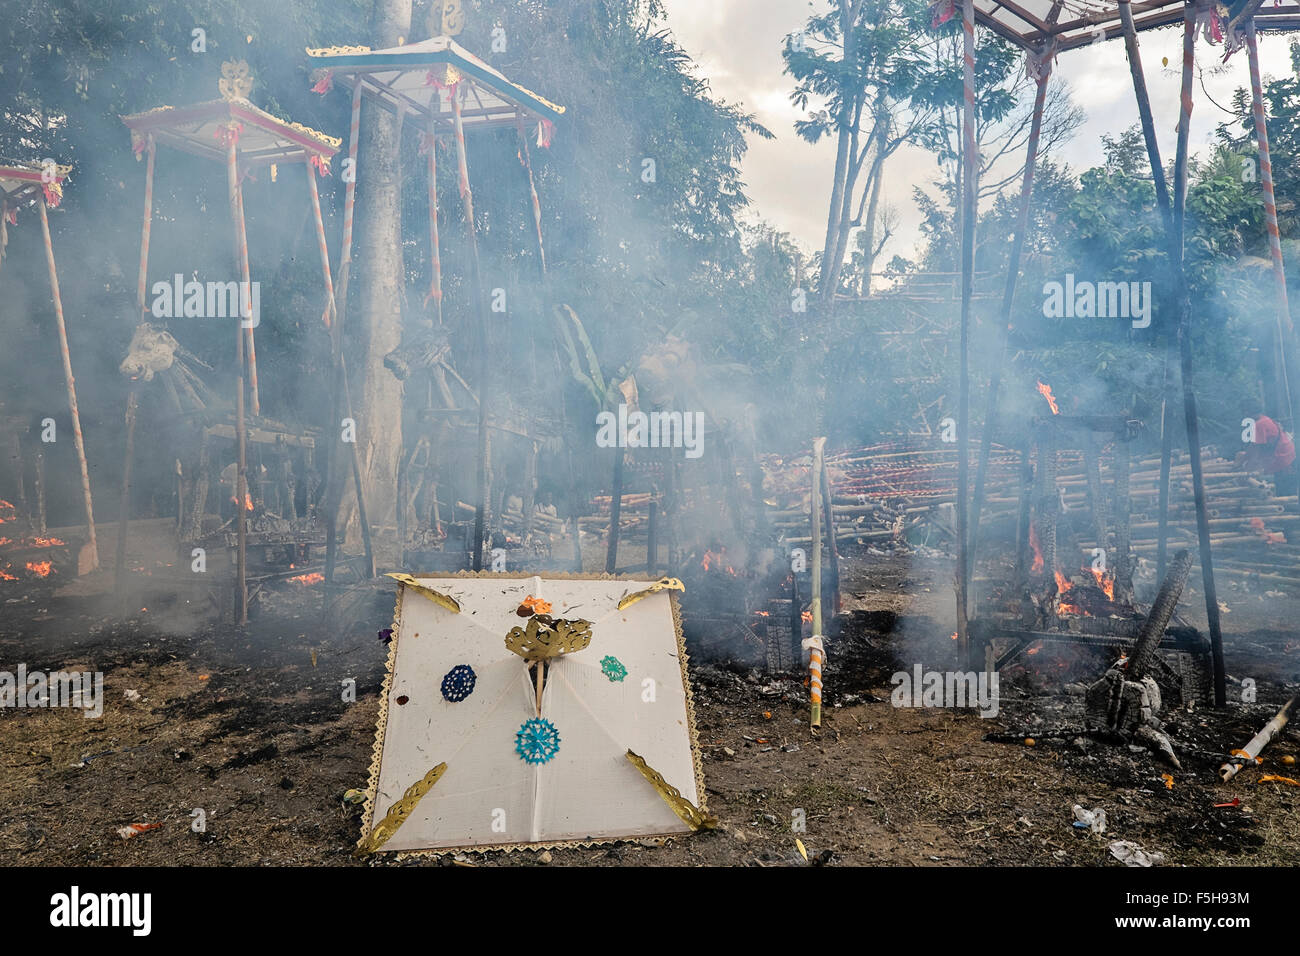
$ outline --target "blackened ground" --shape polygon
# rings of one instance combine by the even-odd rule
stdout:
[[[1280,759],[1298,750],[1290,735],[1265,750],[1265,763],[1223,786],[1214,774],[1224,752],[1243,745],[1286,698],[1300,668],[1300,639],[1288,624],[1300,610],[1297,600],[1228,592],[1228,670],[1258,682],[1257,704],[1171,714],[1171,733],[1185,769],[1172,772],[1147,754],[1077,736],[1038,739],[1039,730],[1081,725],[1081,698],[1064,687],[1100,675],[1107,661],[1044,650],[1004,673],[1000,715],[987,721],[971,711],[894,708],[890,675],[919,663],[936,671],[955,666],[951,562],[937,557],[862,554],[845,559],[843,631],[829,646],[825,719],[819,733],[810,730],[803,673],[772,677],[719,662],[692,662],[709,809],[720,827],[689,839],[551,851],[549,865],[805,865],[796,837],[814,862],[837,864],[1116,865],[1105,844],[1119,838],[1165,854],[1170,864],[1295,864],[1300,858],[1300,788],[1258,781],[1262,774],[1298,775]],[[375,634],[392,620],[392,592],[383,584],[322,620],[320,590],[282,585],[248,629],[194,624],[184,598],[156,590],[124,622],[113,624],[109,599],[49,587],[0,594],[0,670],[103,670],[106,712],[96,721],[67,710],[0,710],[0,858],[11,864],[352,865],[361,809],[342,800],[345,790],[365,787],[386,651]],[[1073,804],[1107,810],[1108,832],[1102,838],[1071,827]],[[541,853],[464,854],[459,862],[480,865],[544,865]],[[115,831],[131,822],[164,824],[127,841]],[[355,680],[356,703],[343,701],[343,681]],[[205,833],[192,829],[195,809],[204,811]],[[1184,599],[1183,611],[1195,622],[1194,592]],[[383,853],[368,865],[403,865]],[[406,865],[451,865],[445,856]],[[984,739],[998,733],[1013,744]]]

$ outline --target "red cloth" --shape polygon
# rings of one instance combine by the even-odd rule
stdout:
[[[1261,415],[1255,421],[1255,443],[1266,445],[1276,440],[1273,458],[1263,466],[1264,473],[1272,474],[1289,468],[1296,459],[1296,450],[1292,440],[1275,421],[1267,416]]]

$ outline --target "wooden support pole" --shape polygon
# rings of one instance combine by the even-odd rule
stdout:
[[[323,323],[328,329],[333,327],[336,309],[334,297],[333,280],[330,263],[327,240],[322,217],[315,167],[310,163],[306,163],[305,169],[309,190],[309,196],[316,234],[326,295],[326,302],[322,318]]]
[[[1191,301],[1183,256],[1188,163],[1196,25],[1195,12],[1203,7],[1199,2],[1186,4],[1184,28],[1180,119],[1175,169],[1173,218],[1177,251],[1178,298],[1180,309],[1178,332],[1183,399],[1195,506],[1202,577],[1214,669],[1215,703],[1218,707],[1226,706],[1226,673],[1224,665],[1220,617],[1215,580],[1202,465],[1196,401],[1192,386],[1193,364],[1191,345]]]
[[[658,563],[658,502],[653,499],[649,502],[648,509],[647,554],[646,570],[648,574],[652,576],[656,574]]]
[[[606,573],[613,574],[617,572],[617,555],[618,551],[626,450],[621,447],[615,447],[615,457],[612,482],[613,481],[609,531],[607,539],[607,550],[605,566]]]
[[[354,175],[346,181],[345,192],[343,241],[333,295],[335,320],[331,330],[331,359],[334,379],[331,398],[332,418],[327,427],[332,430],[341,427],[344,386],[342,354],[343,330],[346,314],[353,239],[356,185],[355,169],[358,152],[362,86],[359,76],[354,81],[351,109],[348,160]],[[339,542],[338,518],[346,481],[343,475],[342,442],[336,440],[330,445],[329,462],[329,481],[325,496],[326,550],[325,575],[327,585],[332,584],[336,565]]]
[[[990,376],[972,504],[970,541],[967,574],[972,575],[978,551],[979,531],[989,462],[996,424],[1003,370],[1007,363],[1008,342],[1014,299],[1020,271],[1020,262],[1029,228],[1032,191],[1048,81],[1051,73],[1052,50],[1050,46],[1037,56],[1038,67],[1037,86],[1026,153],[1016,231],[1010,252],[999,323],[999,359],[995,363]],[[1053,8],[1053,20],[1060,9],[1058,5]],[[1027,51],[1027,58],[1036,55]]]
[[[821,481],[822,507],[828,540],[828,557],[830,562],[832,595],[832,613],[839,614],[841,607],[840,572],[837,533],[834,519],[832,493],[827,470],[824,466],[821,470]]]
[[[125,602],[127,573],[127,547],[130,519],[130,499],[131,477],[134,453],[134,439],[137,414],[138,388],[134,386],[129,391],[124,424],[124,461],[121,488],[114,571],[115,575],[115,592],[120,601]],[[125,612],[124,602],[122,608]]]
[[[957,558],[956,602],[957,606],[958,653],[963,660],[967,655],[968,585],[970,577],[968,511],[969,463],[969,351],[973,288],[975,230],[977,211],[977,183],[978,157],[975,132],[974,0],[962,0],[963,55],[963,145],[961,265],[961,315],[959,357],[956,514]]]
[[[1254,124],[1259,153],[1259,168],[1274,285],[1274,302],[1277,338],[1282,378],[1277,410],[1290,414],[1290,425],[1293,430],[1300,426],[1300,411],[1297,393],[1300,388],[1300,373],[1296,368],[1295,331],[1290,314],[1277,214],[1273,175],[1261,80],[1255,22],[1253,18],[1246,24],[1246,40],[1251,80]]]
[[[1175,227],[1172,206],[1159,149],[1151,106],[1140,56],[1136,29],[1132,14],[1130,0],[1120,0],[1118,5],[1133,85],[1156,194],[1157,204],[1164,222],[1171,266],[1176,271],[1181,260],[1181,249],[1174,246]],[[1167,523],[1169,496],[1169,478],[1172,456],[1172,434],[1168,411],[1174,361],[1172,338],[1167,333],[1162,389],[1161,422],[1161,474],[1159,482],[1159,500],[1160,526],[1157,562],[1157,581],[1164,580],[1167,565]]]
[[[245,339],[243,335],[243,302],[241,302],[241,316],[237,331],[236,430],[237,451],[236,512],[237,540],[237,586],[239,615],[238,622],[241,626],[247,623],[248,597],[246,575],[247,526],[245,504],[247,497],[245,396]],[[247,276],[247,249],[242,227],[242,204],[237,165],[237,130],[232,127],[226,131],[228,198],[232,222],[237,267]]]
[[[486,532],[488,485],[489,452],[488,435],[488,408],[492,390],[488,380],[489,368],[489,328],[487,311],[485,305],[472,194],[469,177],[462,115],[461,98],[466,80],[462,79],[450,93],[459,170],[459,189],[463,200],[470,250],[471,277],[470,295],[480,321],[478,396],[479,403],[477,465],[477,497],[474,529],[473,566],[474,571],[482,570],[483,558],[483,540]]]
[[[78,406],[65,321],[45,202],[39,196],[36,202],[41,224],[62,362],[73,429],[74,444],[79,464],[84,506],[87,520],[88,548],[92,557],[92,569],[98,568],[99,562],[89,476]]]

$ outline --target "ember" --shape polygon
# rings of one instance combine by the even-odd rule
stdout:
[[[245,494],[245,501],[244,506],[246,511],[254,511],[254,506],[250,495],[247,491]],[[231,495],[231,501],[237,503],[239,498],[235,495]]]
[[[290,582],[300,585],[311,585],[324,581],[324,574],[317,572],[312,572],[292,577],[286,579]]]
[[[1033,560],[1031,568],[1031,573],[1038,573],[1044,570],[1044,559],[1035,527],[1033,523],[1030,523],[1029,534],[1029,543],[1033,552]]]
[[[64,540],[54,537],[43,537],[35,536],[29,539],[29,546],[40,547],[52,547],[65,545]],[[0,544],[8,543],[8,539],[1,539]]]
[[[716,554],[711,549],[706,551],[704,556],[701,561],[701,566],[706,571],[714,569],[722,571],[733,576],[737,574],[732,566],[724,563],[727,548],[723,547]]]
[[[26,569],[39,577],[43,578],[49,576],[52,570],[52,561],[48,561],[32,562],[30,561],[26,563]]]
[[[1050,386],[1040,381],[1037,381],[1037,389],[1042,396],[1047,400],[1054,416],[1060,414],[1057,401],[1054,396]]]

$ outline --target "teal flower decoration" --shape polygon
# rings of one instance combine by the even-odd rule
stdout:
[[[601,668],[606,677],[612,682],[622,682],[628,673],[626,667],[615,657],[610,654],[601,659]]]
[[[540,718],[535,718],[525,721],[516,735],[516,752],[525,762],[534,765],[545,764],[559,751],[560,737],[557,730],[550,721]]]

